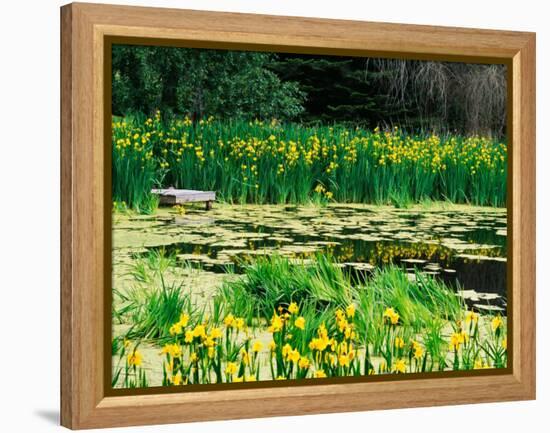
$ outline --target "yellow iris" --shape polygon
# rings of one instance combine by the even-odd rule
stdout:
[[[129,354],[127,358],[128,365],[131,367],[134,366],[141,366],[143,358],[140,352],[136,350],[135,350]]]
[[[302,330],[306,329],[305,328],[305,322],[306,324],[305,318],[300,316],[300,317],[297,318],[294,323],[296,327]]]

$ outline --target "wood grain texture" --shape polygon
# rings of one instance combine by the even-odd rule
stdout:
[[[519,191],[518,206],[518,216],[514,215],[520,228],[513,241],[515,253],[519,258],[517,273],[519,277],[517,284],[513,289],[518,294],[514,299],[514,320],[517,325],[514,346],[514,356],[518,366],[514,371],[525,390],[535,399],[536,389],[535,373],[536,365],[536,331],[535,322],[536,308],[535,304],[536,296],[536,262],[535,258],[536,228],[536,207],[535,203],[536,189],[536,130],[535,113],[536,101],[535,86],[536,82],[535,55],[535,40],[533,36],[515,57],[514,61],[517,65],[518,83],[518,96],[514,100],[514,115],[517,120],[514,124],[514,134],[518,130],[513,143],[516,147],[515,156],[520,155],[518,164],[520,173],[517,188],[513,192]],[[519,303],[515,304],[516,298],[519,298]]]
[[[68,414],[73,413],[73,401],[76,397],[73,386],[72,360],[73,356],[72,338],[73,333],[72,324],[72,239],[72,150],[72,14],[72,10],[64,7],[61,11],[61,26],[62,30],[61,47],[61,81],[60,85],[61,93],[61,162],[60,186],[61,204],[61,226],[60,235],[61,255],[60,259],[61,287],[61,346],[61,370],[60,374],[61,404],[61,424],[70,427],[72,422]]]
[[[65,5],[61,11],[61,100],[61,424],[71,428],[84,428],[347,411],[529,399],[535,398],[535,35],[530,33],[299,18],[86,4]],[[105,323],[104,292],[108,279],[103,278],[111,269],[104,256],[105,236],[111,228],[105,226],[105,212],[110,212],[110,204],[105,205],[108,154],[104,153],[104,106],[103,75],[105,39],[118,37],[149,38],[146,43],[179,46],[215,47],[333,54],[364,55],[506,63],[510,69],[509,114],[511,194],[510,213],[512,278],[511,283],[513,332],[510,344],[513,354],[513,370],[502,375],[435,378],[431,379],[208,391],[188,393],[108,397],[104,381],[104,347]]]

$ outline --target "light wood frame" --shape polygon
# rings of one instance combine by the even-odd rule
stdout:
[[[61,379],[61,424],[72,429],[100,427],[336,412],[527,399],[535,399],[535,35],[531,33],[347,21],[74,3],[61,7]],[[104,199],[107,192],[104,137],[104,103],[103,76],[105,38],[118,36],[158,39],[188,46],[226,45],[234,48],[313,53],[358,55],[505,63],[509,72],[509,237],[509,300],[514,305],[509,321],[513,326],[509,339],[512,366],[505,374],[390,381],[293,386],[153,395],[107,396],[104,380],[105,315],[111,310],[105,307],[104,286],[111,269],[105,258],[106,213],[111,211]]]

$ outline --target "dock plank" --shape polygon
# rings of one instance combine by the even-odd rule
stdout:
[[[216,199],[216,195],[215,191],[206,191],[182,189],[166,188],[168,189],[152,189],[151,192],[160,196],[160,204],[168,205],[172,205],[195,202],[205,202],[207,210],[211,208],[212,204]]]

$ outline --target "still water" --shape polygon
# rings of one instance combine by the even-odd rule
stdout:
[[[408,209],[399,209],[383,206],[333,204],[325,207],[302,206],[250,205],[218,205],[208,212],[198,208],[189,208],[184,215],[179,215],[171,209],[162,209],[152,216],[115,216],[113,238],[115,263],[118,257],[137,257],[149,251],[161,248],[185,262],[211,273],[240,272],[242,263],[258,255],[277,254],[291,257],[302,263],[318,252],[327,252],[352,273],[356,282],[369,275],[373,268],[395,264],[407,270],[413,280],[416,269],[429,274],[458,289],[471,308],[480,309],[506,309],[506,282],[507,230],[506,209],[451,205],[418,206]]]

